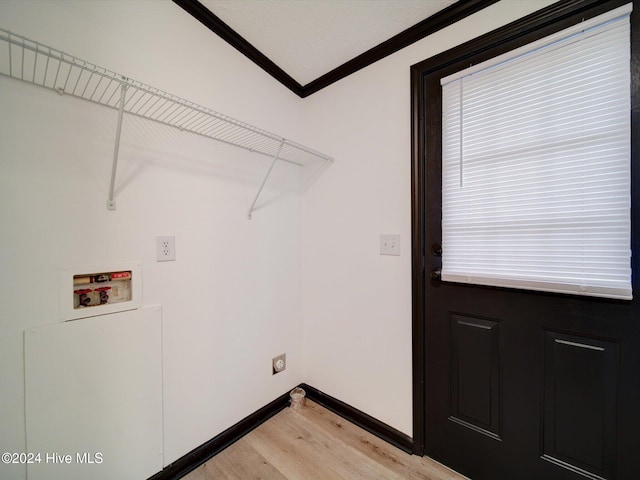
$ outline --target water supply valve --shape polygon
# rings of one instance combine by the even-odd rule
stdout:
[[[92,289],[77,289],[79,290],[74,290],[74,294],[78,295],[78,304],[85,307],[90,305],[91,301],[91,297],[89,295],[92,291]]]
[[[105,304],[108,302],[109,298],[108,291],[112,288],[111,286],[108,286],[104,287],[96,288],[95,291],[98,292],[99,296],[99,303],[101,304]]]

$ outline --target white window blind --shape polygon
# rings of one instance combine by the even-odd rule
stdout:
[[[630,256],[630,4],[552,36],[458,73],[442,80],[443,110],[442,207],[443,253],[442,280],[447,281],[624,299],[632,299]]]

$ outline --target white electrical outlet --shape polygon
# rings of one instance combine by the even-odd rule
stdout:
[[[380,234],[380,255],[387,255],[400,256],[400,234]]]
[[[156,236],[156,258],[158,262],[169,261],[175,261],[176,257],[175,244],[175,236]]]
[[[272,374],[274,375],[283,371],[286,369],[286,354],[282,354],[278,356],[277,356],[272,359]]]

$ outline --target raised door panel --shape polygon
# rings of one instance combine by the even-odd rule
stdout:
[[[544,358],[544,406],[542,455],[544,459],[593,479],[616,479],[617,450],[618,384],[620,364],[619,342],[547,331],[545,335]]]
[[[496,439],[501,437],[501,384],[500,323],[496,321],[456,314],[450,314],[450,384],[451,388],[450,403],[450,420]]]

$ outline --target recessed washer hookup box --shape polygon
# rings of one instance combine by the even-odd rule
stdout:
[[[141,263],[132,263],[94,265],[60,268],[60,316],[63,321],[89,317],[139,308],[142,303],[142,290]]]

